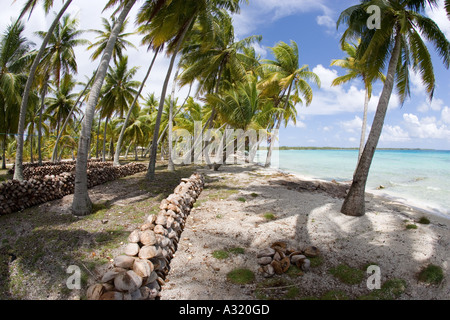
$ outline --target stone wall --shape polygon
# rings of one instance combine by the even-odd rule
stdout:
[[[12,180],[4,182],[0,184],[0,215],[10,214],[27,208],[63,197],[74,192],[74,188],[75,174],[74,170],[54,175],[44,174],[47,172],[61,172],[56,166],[50,166],[55,168],[53,169],[49,167],[45,169],[39,174],[32,175],[33,177],[27,180],[22,181]],[[131,163],[118,167],[113,167],[111,163],[91,163],[88,168],[88,188],[121,178],[126,176],[135,174],[146,170],[148,166],[138,163]],[[70,166],[70,164],[61,164],[62,167]],[[39,167],[34,169],[39,171]]]
[[[177,249],[179,240],[189,214],[195,202],[203,189],[204,177],[196,172],[189,179],[183,179],[170,196],[163,200],[160,205],[160,212],[156,215],[149,215],[144,224],[129,235],[128,242],[125,246],[123,254],[114,258],[113,262],[102,276],[99,282],[89,287],[87,291],[88,300],[150,300],[159,299],[161,287],[165,283],[165,279],[170,269],[170,262]]]

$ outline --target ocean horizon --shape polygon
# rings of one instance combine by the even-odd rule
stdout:
[[[378,149],[375,154],[369,174],[366,191],[381,196],[404,203],[415,208],[450,219],[450,150],[408,149]],[[293,149],[281,148],[273,151],[272,167],[285,172],[296,174],[305,178],[329,181],[335,180],[339,182],[351,181],[357,164],[358,149],[336,148],[297,148]],[[256,162],[264,164],[266,156],[266,150],[259,150],[256,156]]]

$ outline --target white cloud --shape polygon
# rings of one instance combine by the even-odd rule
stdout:
[[[442,109],[444,105],[445,104],[443,100],[438,98],[434,98],[431,103],[428,101],[422,103],[417,109],[420,112],[428,112],[429,110],[438,111],[442,110]]]
[[[362,115],[364,109],[365,93],[365,89],[360,89],[355,86],[359,81],[354,81],[347,90],[346,86],[331,86],[333,80],[338,76],[338,72],[335,70],[329,69],[319,64],[312,71],[316,73],[321,80],[321,89],[313,89],[314,97],[311,105],[307,108],[301,106],[300,114],[313,115],[332,115],[342,113],[359,113]],[[373,93],[369,105],[369,112],[374,112],[377,106],[380,94]],[[390,101],[389,109],[397,108],[399,105],[399,101],[397,96],[393,94]]]
[[[411,138],[430,139],[441,139],[450,140],[450,128],[443,124],[439,125],[435,117],[427,117],[420,119],[414,114],[404,114],[403,119],[405,124],[405,128]]]
[[[399,126],[384,125],[383,127],[383,131],[380,137],[380,141],[385,142],[402,142],[409,141],[410,139],[409,134]]]
[[[334,19],[327,15],[320,15],[322,16],[317,16],[316,20],[318,24],[332,30],[336,29],[336,21],[334,21]]]
[[[441,118],[444,123],[449,124],[450,124],[450,108],[446,106],[447,107],[444,107],[441,113]]]
[[[439,0],[439,4],[437,9],[431,9],[427,6],[426,10],[426,14],[433,20],[434,20],[439,27],[443,32],[446,35],[447,39],[450,39],[450,20],[448,19],[444,5],[444,0]]]
[[[346,131],[350,133],[356,133],[361,131],[362,125],[363,122],[361,118],[357,116],[354,116],[356,117],[352,120],[348,121],[344,121],[340,122],[340,126]]]
[[[238,37],[242,37],[250,35],[262,25],[269,23],[272,23],[284,17],[300,13],[319,11],[326,15],[329,15],[330,10],[325,4],[326,0],[317,0],[313,1],[309,0],[252,0],[249,5],[242,5],[240,14],[233,15],[233,19],[235,28],[235,32]]]

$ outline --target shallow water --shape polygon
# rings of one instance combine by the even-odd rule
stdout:
[[[377,150],[373,160],[367,185],[367,191],[399,200],[413,206],[450,218],[450,151],[424,150]],[[295,173],[310,178],[326,180],[347,181],[351,180],[357,163],[358,150],[280,150],[273,153],[272,167],[285,171]],[[257,162],[264,162],[266,151],[259,151],[257,155]]]

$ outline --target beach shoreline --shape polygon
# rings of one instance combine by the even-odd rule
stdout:
[[[298,175],[256,165],[241,165],[223,166],[216,172],[206,169],[199,170],[206,176],[207,182],[198,204],[189,217],[175,256],[171,263],[171,270],[168,276],[169,281],[162,291],[162,299],[169,300],[173,299],[254,300],[261,284],[267,280],[258,272],[257,253],[277,241],[284,241],[290,246],[300,248],[311,246],[319,248],[324,263],[299,277],[286,280],[301,292],[295,299],[310,297],[320,298],[331,291],[339,291],[351,299],[358,299],[370,294],[365,280],[357,285],[344,284],[329,273],[331,269],[344,265],[361,270],[369,263],[375,264],[381,268],[383,284],[400,279],[405,282],[406,290],[396,299],[413,300],[450,299],[449,266],[450,221],[385,198],[368,193],[366,199],[367,214],[362,217],[348,217],[339,212],[343,199],[334,195],[335,189],[317,188],[309,189],[309,184],[304,185],[305,181],[313,183],[331,183],[323,181],[305,180]],[[418,273],[429,264],[438,265],[444,272],[445,280],[437,286],[418,281]],[[227,280],[227,274],[235,268],[247,268],[255,274],[255,281],[247,285],[234,285]],[[214,252],[241,248],[244,254],[233,254],[222,260],[214,257]],[[423,216],[430,220],[429,224],[417,223]],[[264,218],[267,213],[274,215],[273,219]],[[415,225],[418,229],[409,229],[407,225]]]

